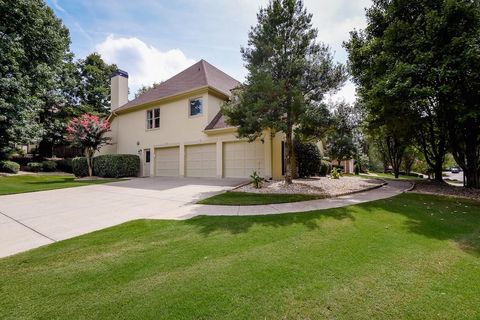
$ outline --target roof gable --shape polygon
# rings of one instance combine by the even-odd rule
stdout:
[[[114,111],[120,111],[128,109],[178,94],[204,87],[210,87],[215,89],[228,96],[230,95],[230,90],[238,86],[240,83],[236,80],[222,71],[202,59],[198,62],[143,94]]]

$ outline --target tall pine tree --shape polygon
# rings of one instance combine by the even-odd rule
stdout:
[[[327,93],[339,89],[346,79],[345,71],[342,65],[334,63],[332,55],[326,45],[317,42],[317,30],[311,26],[312,15],[305,10],[301,0],[272,0],[266,8],[261,9],[257,16],[258,24],[250,30],[248,46],[241,50],[248,72],[245,83],[235,92],[230,102],[223,106],[222,110],[229,123],[238,127],[238,135],[253,140],[262,135],[266,129],[273,134],[281,132],[285,135],[286,166],[285,183],[291,183],[294,158],[292,141],[294,130],[299,134],[310,135],[319,133],[325,124],[328,113],[326,106],[322,101]]]

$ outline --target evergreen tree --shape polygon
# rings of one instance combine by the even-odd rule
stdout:
[[[317,42],[317,30],[311,26],[312,15],[305,10],[301,0],[272,0],[266,8],[261,9],[257,16],[258,24],[250,30],[248,46],[241,51],[249,74],[245,83],[233,93],[231,101],[223,106],[222,110],[229,123],[238,127],[239,136],[255,140],[267,130],[274,134],[281,132],[285,134],[286,167],[285,182],[291,183],[294,158],[292,141],[294,129],[300,134],[308,135],[321,132],[320,128],[325,125],[326,107],[322,101],[326,93],[336,90],[342,85],[346,78],[343,66],[335,63],[328,47]]]

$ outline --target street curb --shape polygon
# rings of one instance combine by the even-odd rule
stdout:
[[[410,187],[403,191],[404,192],[408,192],[412,191],[415,187],[416,186],[416,182],[412,181],[410,181],[411,185]]]

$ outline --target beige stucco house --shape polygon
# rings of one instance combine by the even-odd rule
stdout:
[[[254,170],[266,178],[282,178],[284,165],[282,136],[277,134],[273,139],[267,131],[260,139],[253,142],[237,138],[235,128],[227,125],[220,111],[221,104],[230,98],[230,90],[238,86],[239,82],[202,59],[190,67],[133,100],[128,102],[128,74],[120,70],[113,75],[111,86],[111,144],[103,148],[100,153],[138,154],[142,160],[142,176],[219,177],[248,177]]]

